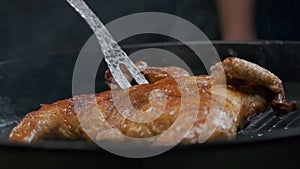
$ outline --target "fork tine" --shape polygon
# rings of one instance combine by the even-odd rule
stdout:
[[[146,79],[141,73],[135,65],[131,60],[129,57],[126,57],[124,61],[121,63],[124,64],[132,76],[138,84],[148,84],[148,81]]]
[[[118,61],[113,64],[108,64],[108,66],[111,71],[111,73],[115,80],[122,89],[124,89],[130,87],[131,87],[131,85],[129,81],[127,80],[122,71],[120,68],[120,64],[124,65],[127,69],[131,75],[135,80],[138,84],[148,84],[148,82],[145,78],[140,72],[133,62],[132,62],[130,58],[126,56],[122,56],[122,60],[118,59]]]
[[[112,75],[119,86],[123,89],[131,87],[131,85],[128,81],[119,67],[120,66],[114,67],[109,64],[108,65],[108,66],[110,70]]]

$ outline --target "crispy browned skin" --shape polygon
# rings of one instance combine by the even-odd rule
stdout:
[[[112,92],[108,91],[93,95],[83,95],[60,101],[47,105],[41,105],[41,109],[29,113],[23,119],[12,131],[9,138],[15,141],[21,141],[30,143],[41,140],[51,138],[97,140],[121,141],[126,138],[112,131],[110,127],[117,129],[124,135],[136,138],[146,138],[162,134],[177,120],[183,129],[187,120],[195,106],[198,111],[194,125],[185,136],[182,142],[187,143],[201,142],[207,139],[234,138],[236,134],[237,127],[247,118],[254,113],[262,112],[269,106],[273,99],[278,100],[278,95],[284,98],[284,93],[280,79],[268,71],[256,65],[240,59],[234,58],[229,58],[223,61],[224,69],[228,82],[227,86],[219,82],[218,77],[202,76],[186,76],[186,72],[177,68],[143,68],[143,72],[152,84],[144,85],[137,85],[125,90],[119,90],[117,93],[121,99],[129,92],[129,97],[133,107],[126,110],[129,112],[134,112],[137,117],[141,116],[142,119],[153,118],[158,112],[160,104],[162,100],[154,95],[153,99],[150,103],[151,92],[158,90],[164,94],[165,102],[166,105],[161,113],[155,120],[143,123],[132,121],[122,116],[116,108],[116,106],[125,108],[123,104],[113,103]],[[178,82],[182,82],[188,87],[196,82],[198,92],[200,101],[190,98],[195,98],[195,93],[190,93],[182,94],[178,86]],[[177,136],[175,131],[157,142],[165,143],[172,142]],[[175,70],[181,72],[183,77],[171,78],[166,72]],[[285,103],[285,99],[281,99],[279,102],[286,105],[284,109],[293,110],[296,108],[294,103],[292,104]],[[222,72],[221,63],[218,63],[210,69],[217,74]],[[209,131],[213,131],[206,137]],[[182,114],[179,115],[181,109]],[[239,79],[238,84],[236,79]],[[79,124],[78,116],[80,120]]]

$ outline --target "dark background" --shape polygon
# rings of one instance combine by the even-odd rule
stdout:
[[[45,55],[51,53],[70,51],[79,51],[88,38],[92,35],[92,32],[83,20],[69,5],[65,0],[0,0],[0,56],[1,60],[6,60],[7,58],[20,57],[32,54],[38,54]],[[220,40],[219,26],[218,21],[218,14],[213,0],[124,0],[85,0],[89,5],[101,19],[105,24],[125,15],[140,12],[148,12],[153,11],[174,14],[188,20],[197,26],[212,40]],[[300,40],[299,25],[300,12],[298,12],[300,7],[300,2],[296,0],[257,0],[255,7],[257,38],[262,39],[275,40]],[[126,43],[151,42],[163,41],[163,39],[148,37],[143,37],[136,40],[126,41]]]
[[[16,55],[25,55],[33,53],[31,52],[45,54],[55,52],[62,52],[67,51],[80,50],[83,45],[92,34],[92,32],[84,21],[72,7],[64,0],[0,0],[1,21],[0,30],[0,49],[2,57],[12,57]],[[179,16],[184,16],[189,19],[202,28],[204,32],[209,32],[210,38],[214,39],[218,38],[218,34],[217,17],[214,6],[210,0],[206,0],[202,3],[196,1],[188,3],[188,1],[166,0],[144,0],[140,1],[134,0],[111,0],[107,1],[99,0],[86,0],[86,2],[103,22],[104,24],[126,15],[139,12],[163,12],[173,14],[179,14]],[[142,42],[154,42],[149,38],[143,38]],[[211,20],[205,23],[205,19]]]

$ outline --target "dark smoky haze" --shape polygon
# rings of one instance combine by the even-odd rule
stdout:
[[[92,35],[92,32],[83,20],[65,0],[51,0],[46,1],[38,0],[1,0],[0,5],[1,20],[0,29],[0,42],[1,60],[8,58],[19,57],[34,54],[42,55],[60,52],[79,51],[88,38]],[[151,11],[168,13],[183,17],[197,26],[212,40],[222,40],[219,12],[220,7],[216,1],[223,1],[221,0],[142,0],[138,1],[134,0],[128,0],[124,1],[120,0],[86,0],[87,4],[91,7],[105,24],[113,20],[126,15],[139,12],[147,12]],[[253,29],[255,32],[255,40],[300,40],[299,28],[300,10],[300,1],[294,0],[253,0]],[[168,41],[174,41],[170,39],[156,35],[143,35],[127,39],[121,44],[134,43]]]

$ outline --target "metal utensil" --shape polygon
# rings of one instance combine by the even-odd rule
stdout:
[[[148,82],[145,78],[139,71],[138,69],[130,59],[113,38],[112,36],[100,20],[87,5],[83,0],[67,0],[68,3],[83,17],[95,34],[101,47],[101,49],[104,55],[105,60],[107,63],[112,75],[119,86],[123,89],[131,87],[131,85],[122,72],[119,66],[122,64],[126,67],[138,84],[148,84]]]

